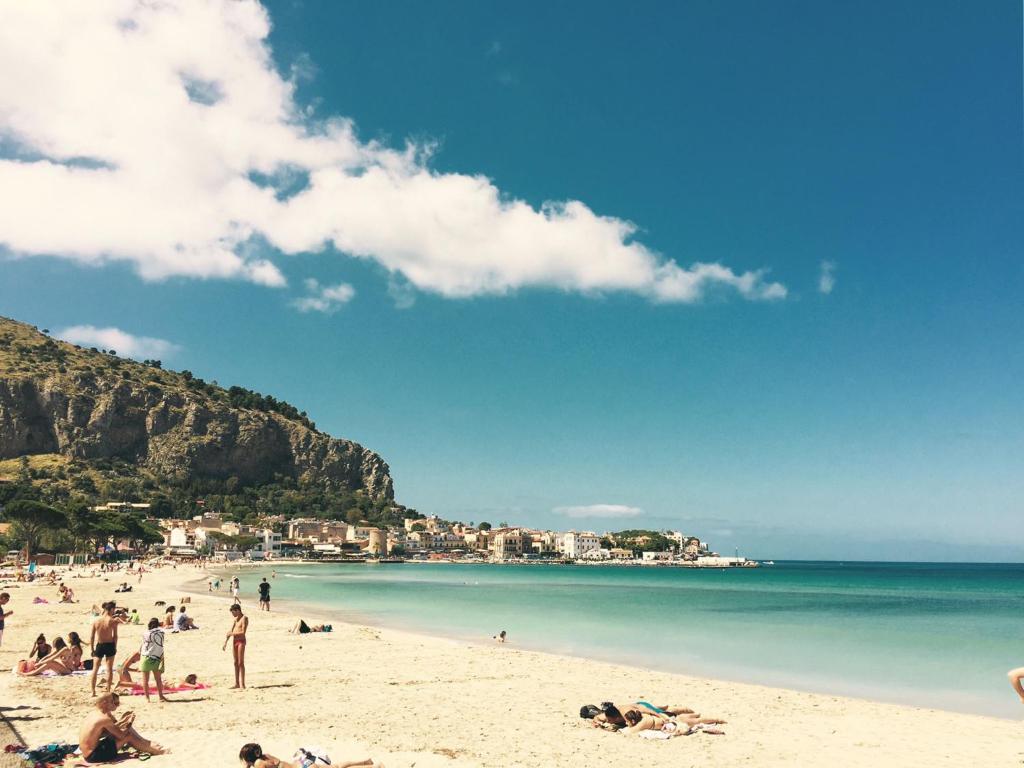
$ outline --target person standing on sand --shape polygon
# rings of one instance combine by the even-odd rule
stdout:
[[[246,645],[246,635],[248,624],[248,619],[242,612],[240,605],[235,604],[230,607],[230,612],[233,618],[233,623],[231,629],[227,634],[221,650],[226,650],[227,644],[231,640],[233,647],[233,655],[235,682],[233,689],[245,689],[245,666],[244,662]]]
[[[270,611],[270,594],[271,586],[264,577],[259,585],[259,596],[260,611]]]
[[[10,593],[4,592],[0,594],[0,646],[2,646],[2,640],[4,631],[5,621],[14,611],[6,610],[4,609],[10,599]]]
[[[103,613],[93,622],[90,643],[94,659],[91,677],[91,686],[92,696],[96,695],[97,676],[101,660],[106,659],[107,677],[106,691],[111,692],[113,680],[113,668],[118,636],[118,625],[122,622],[112,614],[116,605],[112,600],[102,604]]]
[[[147,702],[150,702],[149,687],[149,678],[151,673],[154,675],[159,701],[168,701],[164,695],[162,677],[162,671],[164,667],[164,641],[165,637],[158,618],[150,618],[147,631],[143,633],[140,651],[140,669],[143,681],[143,689]]]
[[[79,748],[85,760],[91,763],[101,763],[117,761],[120,748],[130,745],[140,752],[152,755],[165,754],[169,751],[160,745],[142,737],[133,727],[135,716],[133,712],[127,712],[119,719],[115,720],[112,713],[119,706],[120,698],[117,693],[105,693],[96,700],[95,705],[98,711],[88,716],[81,727],[79,735]]]
[[[234,601],[239,601],[240,581],[236,575],[231,581],[231,589],[232,597],[236,600]]]

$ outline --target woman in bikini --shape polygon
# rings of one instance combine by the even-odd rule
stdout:
[[[77,670],[82,669],[83,643],[80,636],[77,632],[71,631],[68,635],[68,641],[70,648],[69,664],[72,670]]]
[[[131,690],[135,684],[131,676],[131,672],[141,672],[137,666],[132,666],[139,663],[141,659],[140,651],[137,650],[125,657],[116,669],[118,676],[116,688],[121,689]]]
[[[301,762],[291,762],[285,761],[263,752],[261,746],[255,743],[248,743],[243,746],[239,754],[240,761],[248,768],[302,768],[306,766],[320,764],[320,760],[313,764],[305,760]],[[384,767],[368,758],[360,761],[345,761],[328,763],[338,768],[356,768],[360,766],[375,766],[379,768]]]
[[[707,718],[703,719],[692,717],[688,718],[681,716],[675,720],[668,720],[660,718],[653,714],[643,714],[636,709],[625,712],[623,717],[627,724],[624,733],[639,733],[646,730],[661,731],[673,736],[691,735],[695,733],[702,732],[714,735],[724,735],[724,731],[708,728],[705,726],[724,724],[723,720]]]
[[[233,656],[235,679],[234,689],[245,689],[245,667],[244,662],[246,643],[246,633],[248,625],[248,619],[242,612],[240,605],[234,604],[229,609],[233,619],[231,630],[226,634],[226,638],[221,650],[226,650],[227,644],[230,640],[233,645]]]

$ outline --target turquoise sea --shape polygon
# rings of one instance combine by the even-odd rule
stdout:
[[[1006,670],[1024,664],[1024,565],[888,563],[783,562],[758,569],[713,570],[542,565],[527,566],[420,564],[277,566],[271,597],[308,605],[341,621],[367,623],[451,637],[485,641],[504,628],[516,646],[658,668],[675,672],[1007,717],[1020,716],[1021,706],[1007,683]],[[269,566],[241,573],[243,598],[255,599],[257,581],[271,572]]]

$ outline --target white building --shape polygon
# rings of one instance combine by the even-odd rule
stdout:
[[[264,529],[254,533],[261,541],[251,550],[252,556],[265,558],[272,557],[279,557],[281,553],[281,547],[282,535],[270,529]]]
[[[600,549],[600,538],[596,533],[590,532],[579,532],[571,531],[564,534],[562,541],[562,551],[565,557],[569,559],[578,559],[584,557],[586,553],[595,551]]]

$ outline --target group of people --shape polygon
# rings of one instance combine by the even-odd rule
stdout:
[[[88,643],[75,631],[53,639],[52,645],[42,633],[34,641],[26,658],[18,663],[17,673],[26,676],[37,676],[46,673],[64,675],[83,670],[90,672],[90,689],[95,701],[95,711],[86,718],[79,732],[79,746],[82,756],[90,763],[112,762],[121,758],[120,751],[129,747],[148,755],[159,755],[168,751],[161,745],[140,735],[136,729],[134,712],[115,715],[123,695],[143,694],[151,701],[151,679],[159,701],[168,701],[164,692],[205,688],[192,673],[178,682],[168,682],[164,677],[166,661],[165,639],[167,630],[180,632],[199,629],[184,605],[168,607],[162,620],[155,617],[148,620],[139,647],[124,656],[115,668],[121,625],[142,623],[138,611],[120,607],[111,600],[93,608],[94,618]],[[239,580],[235,576],[231,584],[234,601],[229,610],[232,620],[221,649],[231,645],[234,671],[234,689],[245,689],[245,656],[249,618],[243,613],[239,597]],[[244,745],[239,756],[243,763],[254,768],[308,768],[316,763],[329,764],[329,758],[314,751],[300,749],[290,762],[264,753],[258,743]],[[0,644],[3,638],[4,620],[14,612],[6,608],[11,594],[0,592]],[[270,584],[264,578],[259,586],[260,610],[269,610]],[[331,632],[330,625],[308,625],[301,620],[293,632]],[[334,762],[335,766],[378,766],[370,759],[352,762]],[[71,591],[61,584],[62,599]],[[127,593],[125,582],[114,591]],[[141,675],[141,685],[132,674]]]
[[[666,738],[704,733],[712,735],[724,735],[723,731],[712,726],[724,724],[724,720],[712,718],[703,718],[691,708],[669,705],[658,706],[646,701],[637,701],[626,705],[604,702],[599,706],[585,704],[580,711],[580,717],[589,721],[595,727],[610,731],[634,734],[650,733],[647,737]]]
[[[78,670],[84,669],[88,661],[83,661],[84,649],[80,635],[73,631],[68,633],[66,642],[63,637],[55,637],[52,645],[46,641],[45,635],[40,634],[30,648],[27,658],[18,661],[16,671],[20,676],[37,676],[47,672],[59,675],[66,675]]]

